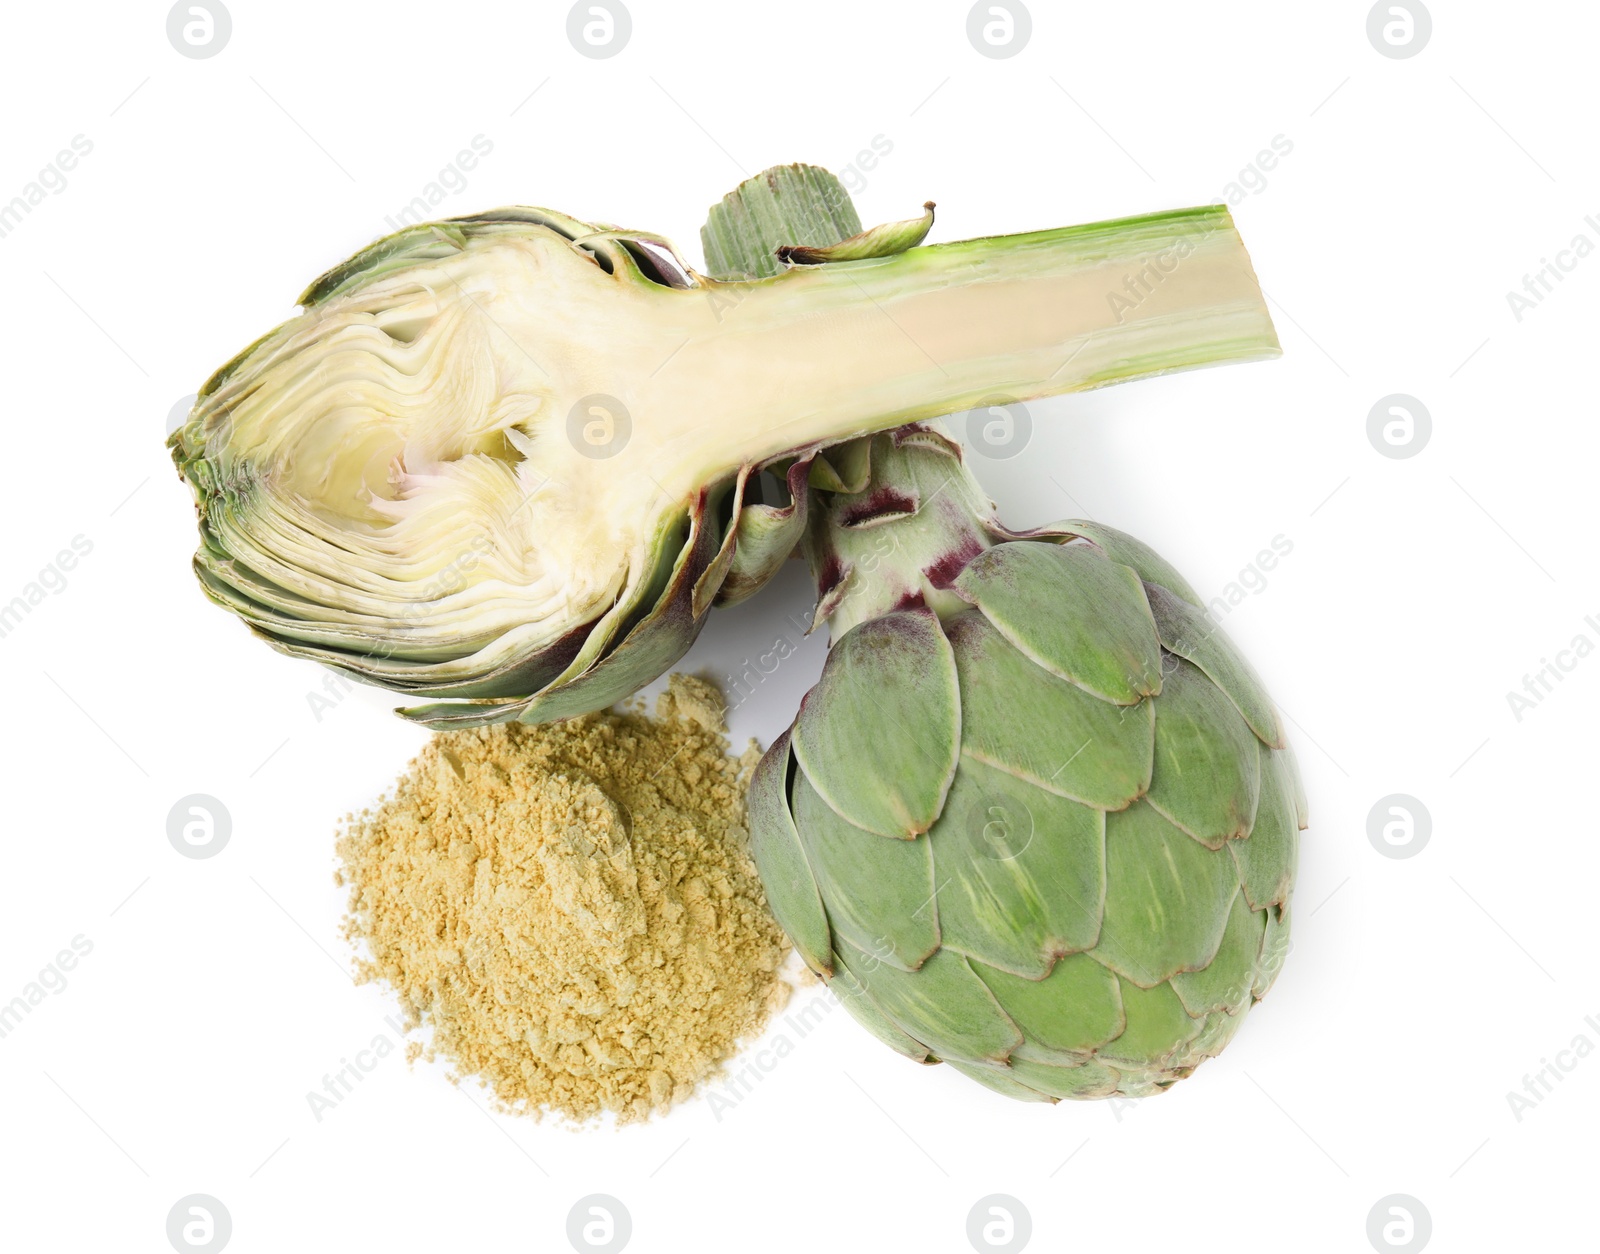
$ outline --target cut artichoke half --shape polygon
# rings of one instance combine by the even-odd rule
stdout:
[[[694,272],[659,237],[591,224],[541,209],[511,208],[409,229],[377,242],[316,280],[300,299],[304,310],[251,345],[209,379],[169,447],[197,505],[202,539],[194,565],[205,592],[279,649],[431,702],[402,712],[435,727],[566,717],[607,706],[662,673],[690,646],[710,605],[749,595],[772,573],[805,529],[803,484],[819,447],[1005,396],[1022,399],[1278,352],[1273,328],[1226,208],[1210,207],[1028,234],[970,240],[821,265],[774,265],[768,278],[713,278]],[[761,469],[776,468],[789,490],[769,504],[751,499]],[[1155,273],[1152,258],[1177,259],[1130,309],[1128,276]],[[826,237],[794,244],[835,242],[860,230],[835,206]],[[805,177],[789,166],[763,176],[797,189]]]

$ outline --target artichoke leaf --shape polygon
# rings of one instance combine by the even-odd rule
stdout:
[[[780,275],[787,268],[776,252],[783,245],[828,246],[861,233],[861,222],[852,201],[835,176],[822,168],[797,163],[772,167],[739,185],[710,210],[700,235],[709,273],[720,278],[765,278]]]
[[[1257,1001],[1265,996],[1280,972],[1291,946],[1290,931],[1290,909],[1285,906],[1268,910],[1264,937],[1253,994]]]
[[[1105,810],[1121,810],[1146,791],[1151,783],[1155,721],[1155,704],[1147,699],[1132,707],[1112,704],[1034,664],[976,609],[948,619],[944,629],[953,649],[960,682],[962,749],[967,758],[1001,768],[1050,792]]]
[[[875,961],[909,971],[919,968],[941,943],[931,847],[927,837],[900,841],[864,830],[845,821],[820,796],[802,772],[793,781],[792,817],[835,938],[844,937]]]
[[[1168,1065],[1175,1068],[1194,1068],[1205,1060],[1218,1056],[1236,1034],[1247,1016],[1253,1001],[1247,1001],[1246,1005],[1236,1013],[1214,1011],[1204,1017],[1200,1031]]]
[[[932,613],[915,609],[864,622],[834,642],[817,685],[806,695],[794,727],[793,750],[811,784],[837,813],[866,831],[906,839],[927,831],[939,814],[956,768],[960,739],[960,712],[955,665],[951,649]]]
[[[1098,936],[1105,891],[1104,812],[1046,792],[1003,771],[964,758],[940,818],[929,833],[937,897],[940,943],[983,963],[1035,979],[1044,979],[1058,955],[1090,949]]]
[[[787,730],[763,757],[752,774],[747,803],[751,849],[771,910],[808,966],[823,975],[833,974],[831,933],[818,888],[793,820],[788,801],[788,779],[790,767],[789,736]]]
[[[1248,838],[1228,842],[1227,847],[1236,862],[1244,894],[1253,910],[1287,904],[1297,868],[1299,829],[1293,806],[1292,766],[1284,753],[1261,747],[1261,790],[1254,823]]]
[[[808,479],[809,486],[826,491],[853,494],[864,490],[871,478],[873,440],[866,438],[847,441],[824,450],[814,461]]]
[[[1083,538],[1097,547],[1110,559],[1134,570],[1143,582],[1164,587],[1192,606],[1203,610],[1206,606],[1199,595],[1175,568],[1153,549],[1133,536],[1103,524],[1087,520],[1069,520],[1055,525],[1060,532]]]
[[[726,575],[716,593],[716,605],[729,606],[739,603],[763,587],[789,557],[806,530],[809,498],[805,485],[811,461],[803,456],[791,462],[784,475],[791,502],[783,506],[742,501],[734,526],[735,546]]]
[[[1197,666],[1173,656],[1155,706],[1154,765],[1147,800],[1167,818],[1209,849],[1220,849],[1227,840],[1248,836],[1254,822],[1261,779],[1260,744],[1231,701]]]
[[[1178,972],[1202,970],[1212,962],[1221,944],[1232,900],[1239,893],[1236,867],[1227,852],[1205,848],[1169,821],[1144,800],[1123,811],[1106,815],[1106,894],[1104,918],[1094,957],[1133,984],[1146,989],[1163,983]]]
[[[1041,667],[1107,701],[1126,707],[1160,691],[1162,681],[1160,645],[1141,581],[1130,568],[1108,560],[1089,547],[1020,541],[1000,544],[976,556],[953,582],[954,589],[978,608],[1027,657]]]
[[[1237,1014],[1250,1003],[1258,962],[1262,947],[1267,917],[1266,910],[1252,910],[1242,891],[1234,896],[1221,942],[1213,959],[1202,970],[1173,974],[1170,982],[1189,1015],[1197,1017],[1216,1011]]]
[[[827,245],[787,244],[776,249],[777,260],[794,264],[810,265],[891,256],[921,244],[934,224],[934,201],[924,202],[922,214],[917,217],[888,223],[856,233],[836,243]]]
[[[1015,1081],[1032,1091],[1044,1094],[1053,1099],[1090,1099],[1110,1096],[1118,1092],[1122,1077],[1117,1070],[1097,1061],[1089,1061],[1072,1066],[1014,1057],[1008,1067]]]
[[[945,1061],[1002,1062],[1022,1043],[1022,1035],[960,953],[940,949],[918,971],[906,972],[863,952],[845,940],[836,951],[841,963],[866,987],[875,1002],[897,1027],[917,1041],[925,1042],[936,1056]]]
[[[1284,749],[1286,740],[1279,716],[1258,675],[1217,623],[1173,592],[1158,585],[1146,584],[1146,592],[1163,648],[1195,664],[1228,696],[1258,738],[1270,748]]]
[[[1061,957],[1044,979],[1026,979],[975,960],[970,965],[1025,1034],[1025,1042],[1013,1056],[1013,1062],[1024,1058],[1057,1063],[1079,1061],[1102,1045],[1120,1036],[1126,1028],[1120,985],[1117,975],[1085,953]]]
[[[1298,830],[1305,831],[1309,824],[1309,813],[1308,804],[1298,766],[1296,755],[1292,745],[1287,745],[1281,750],[1282,764],[1287,773]]]
[[[855,1019],[873,1035],[899,1053],[920,1063],[931,1064],[940,1061],[932,1057],[927,1047],[904,1032],[893,1022],[873,998],[865,985],[840,962],[832,960],[835,973],[828,981],[828,987]]]
[[[1126,1022],[1124,1033],[1098,1050],[1098,1057],[1113,1065],[1130,1064],[1159,1069],[1202,1031],[1205,1020],[1191,1017],[1170,985],[1164,983],[1147,990],[1123,980],[1121,990]]]

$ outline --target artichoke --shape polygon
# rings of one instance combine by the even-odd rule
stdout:
[[[1098,523],[1073,522],[1022,534],[1002,528],[948,438],[925,426],[912,426],[833,453],[846,490],[814,493],[806,548],[833,643],[820,680],[754,774],[749,801],[753,850],[773,911],[801,954],[861,1023],[895,1049],[922,1062],[942,1061],[1002,1094],[1036,1100],[1147,1095],[1164,1089],[1221,1050],[1274,980],[1288,947],[1290,898],[1306,808],[1278,715],[1248,663],[1207,616],[1200,598],[1170,566],[1139,541]]]
[[[437,728],[566,717],[609,706],[668,668],[691,644],[710,606],[751,594],[802,535],[810,459],[821,446],[978,404],[998,391],[1018,400],[1277,351],[1271,323],[1227,210],[1218,206],[1030,234],[971,240],[879,255],[920,237],[916,222],[819,257],[798,255],[713,279],[690,269],[661,238],[518,207],[408,229],[373,244],[316,280],[300,299],[304,311],[255,342],[213,375],[169,446],[197,506],[201,543],[193,564],[204,592],[282,652],[321,662],[422,703],[401,712]],[[798,166],[761,176],[814,235],[784,242],[827,247],[860,228],[848,200]],[[768,504],[752,492],[759,471],[775,465],[789,485]]]

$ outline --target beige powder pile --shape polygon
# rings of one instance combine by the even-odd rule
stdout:
[[[550,1109],[580,1121],[609,1109],[622,1123],[644,1118],[688,1096],[785,1002],[789,989],[778,973],[789,946],[769,912],[748,848],[743,799],[757,748],[736,760],[727,755],[720,694],[705,682],[674,675],[653,720],[640,713],[592,715],[558,724],[501,726],[438,734],[376,810],[349,817],[337,845],[351,897],[347,933],[371,950],[360,975],[392,984],[411,1024],[432,1026],[432,1054],[444,1055],[459,1073],[479,1076],[507,1108],[536,1115]]]

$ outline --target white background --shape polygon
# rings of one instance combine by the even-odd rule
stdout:
[[[1412,59],[1382,57],[1367,40],[1365,3],[1034,4],[1031,42],[1010,60],[975,53],[962,3],[632,3],[632,41],[611,60],[581,57],[565,38],[566,4],[338,4],[231,0],[232,40],[213,59],[185,59],[166,40],[164,4],[13,5],[5,11],[0,203],[18,193],[78,134],[94,149],[0,244],[7,459],[0,602],[22,593],[77,535],[93,549],[0,644],[8,690],[0,1003],[20,993],[80,934],[94,949],[0,1044],[0,1226],[11,1249],[167,1251],[166,1213],[186,1193],[211,1194],[232,1214],[231,1250],[561,1250],[575,1201],[604,1193],[628,1208],[634,1250],[965,1250],[973,1203],[1005,1193],[1031,1215],[1031,1249],[1363,1249],[1378,1199],[1406,1194],[1431,1216],[1434,1249],[1562,1248],[1590,1243],[1600,1056],[1558,1052],[1600,1038],[1595,933],[1594,705],[1600,658],[1587,658],[1519,722],[1505,695],[1580,634],[1600,644],[1600,580],[1593,564],[1596,259],[1585,259],[1519,323],[1505,296],[1580,233],[1600,244],[1592,75],[1598,16],[1576,5],[1434,3],[1432,41]],[[1024,455],[973,464],[1014,525],[1087,514],[1144,538],[1213,597],[1281,535],[1293,551],[1225,620],[1289,715],[1312,806],[1296,901],[1294,949],[1279,983],[1226,1053],[1166,1095],[1141,1103],[1011,1104],[943,1068],[915,1068],[833,1010],[770,1070],[715,1110],[702,1098],[645,1127],[582,1132],[487,1114],[482,1093],[392,1055],[318,1123],[305,1094],[387,1028],[384,991],[351,986],[331,868],[334,820],[385,789],[424,737],[365,691],[314,717],[322,671],[276,655],[199,595],[189,571],[193,511],[161,445],[168,411],[224,359],[287,314],[303,282],[365,243],[478,134],[494,146],[440,216],[522,201],[668,234],[695,260],[704,209],[741,178],[780,160],[848,167],[879,135],[892,146],[856,195],[865,222],[902,217],[937,199],[936,239],[1037,228],[1214,200],[1281,134],[1293,149],[1235,209],[1282,335],[1284,358],[1037,403]],[[797,563],[758,602],[716,617],[687,663],[723,673],[769,647],[810,593]],[[767,740],[785,725],[822,659],[813,639],[738,712],[735,731]],[[212,860],[186,860],[166,840],[167,811],[189,793],[214,794],[233,815],[231,842]],[[1432,440],[1410,459],[1383,457],[1367,439],[1368,410],[1392,392],[1415,395],[1432,415]],[[1432,840],[1412,858],[1385,857],[1368,838],[1369,810],[1399,792],[1431,813]],[[1548,1061],[1572,1067],[1519,1117],[1506,1097]]]

